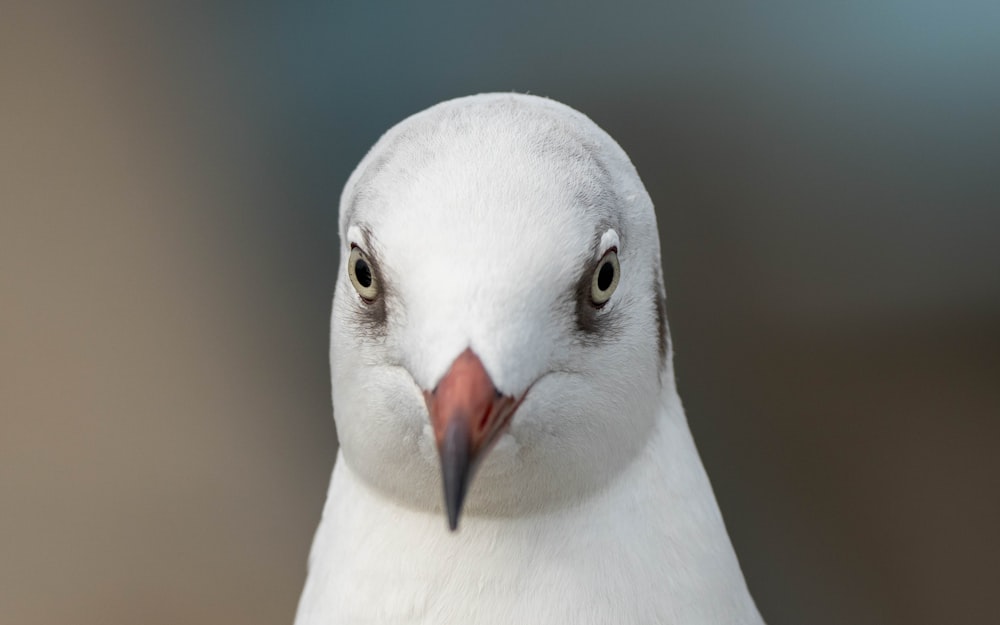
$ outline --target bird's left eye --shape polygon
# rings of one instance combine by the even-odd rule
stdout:
[[[610,299],[618,284],[620,275],[620,268],[616,250],[612,248],[602,257],[593,274],[591,286],[591,300],[598,307],[602,306]]]

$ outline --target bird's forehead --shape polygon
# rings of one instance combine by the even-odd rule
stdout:
[[[480,163],[478,167],[448,157],[429,169],[413,183],[387,193],[381,214],[374,219],[384,243],[401,250],[412,244],[418,253],[432,249],[476,252],[476,256],[503,255],[515,249],[547,249],[558,256],[588,247],[597,229],[608,220],[589,206],[588,200],[563,180],[557,180],[559,172],[540,163],[505,163],[502,171],[499,164]]]
[[[605,168],[586,143],[556,127],[536,124],[514,130],[504,126],[494,127],[487,123],[464,131],[406,134],[389,144],[362,175],[348,204],[348,225],[366,223],[389,256],[405,257],[408,263],[433,251],[459,253],[466,258],[496,261],[520,250],[533,250],[532,254],[564,259],[578,266],[580,255],[590,252],[600,234],[609,228],[619,229],[615,193]]]

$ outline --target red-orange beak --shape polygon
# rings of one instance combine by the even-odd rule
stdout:
[[[466,349],[455,361],[434,390],[424,393],[441,461],[445,503],[450,528],[455,531],[469,484],[479,463],[508,425],[520,401],[497,390],[478,356],[470,349]]]

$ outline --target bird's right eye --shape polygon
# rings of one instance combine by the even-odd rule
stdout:
[[[372,267],[372,265],[366,254],[359,248],[355,246],[351,250],[348,262],[348,273],[352,284],[362,299],[368,302],[372,302],[379,295],[379,285]]]

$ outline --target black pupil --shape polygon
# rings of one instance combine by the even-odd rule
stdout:
[[[600,290],[603,291],[607,290],[611,286],[614,276],[614,268],[611,262],[605,262],[600,269],[598,276],[597,285]]]
[[[360,258],[356,260],[354,269],[356,278],[359,284],[366,288],[370,287],[372,283],[372,277],[370,269],[367,263],[364,259]]]

